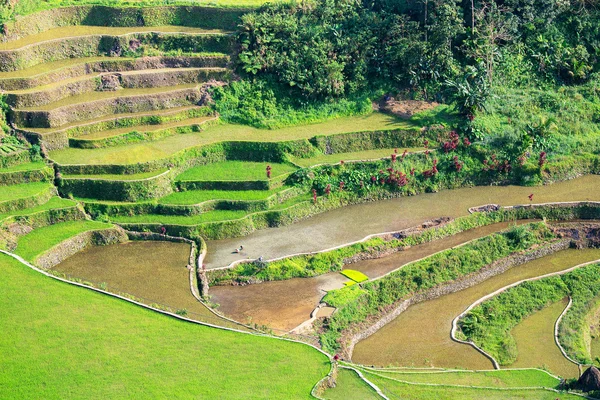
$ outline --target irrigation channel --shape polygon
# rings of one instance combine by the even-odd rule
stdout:
[[[370,234],[400,230],[419,225],[427,220],[440,217],[456,217],[468,214],[468,208],[492,203],[506,206],[530,203],[527,196],[534,193],[533,202],[538,203],[578,201],[600,201],[600,175],[588,175],[579,178],[550,185],[535,187],[507,186],[491,186],[455,189],[382,201],[364,203],[341,208],[320,214],[292,225],[276,228],[261,230],[244,237],[207,242],[208,253],[204,263],[208,269],[226,266],[240,259],[271,259],[297,253],[313,252],[360,240]],[[245,248],[240,254],[232,251],[241,245]]]
[[[596,249],[573,250],[569,249],[511,268],[506,272],[466,289],[409,307],[405,312],[371,336],[355,345],[352,360],[360,364],[384,366],[393,365],[402,366],[455,368],[479,370],[493,368],[491,362],[474,348],[452,341],[450,334],[452,320],[475,301],[494,291],[517,281],[567,269],[585,262],[600,259],[600,250]],[[548,367],[552,372],[568,377],[576,377],[578,369],[563,357],[556,357],[561,353],[552,340],[546,340],[553,335],[554,323],[548,325],[549,331],[539,338],[536,348],[530,347],[526,352],[527,358],[523,357],[519,360],[519,367]],[[524,320],[525,327],[518,327],[517,345],[521,348],[527,345],[526,341],[535,340],[527,335],[533,335],[539,327],[529,328],[531,321]],[[539,321],[534,320],[535,325],[548,323],[540,320],[554,316],[543,314]]]
[[[219,310],[228,316],[238,321],[246,322],[250,321],[279,330],[289,331],[306,321],[327,291],[341,288],[349,280],[337,272],[333,272],[311,278],[297,278],[286,280],[269,282],[244,286],[217,286],[211,287],[210,292],[213,301],[219,305]],[[500,223],[474,229],[442,239],[415,246],[401,252],[394,253],[386,257],[358,262],[347,266],[347,268],[360,271],[370,278],[377,278],[408,263],[428,256],[435,253],[502,230],[508,227],[509,223]],[[522,223],[529,221],[518,221]]]

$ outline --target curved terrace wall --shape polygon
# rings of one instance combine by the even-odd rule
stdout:
[[[138,180],[108,180],[92,178],[71,178],[61,179],[59,185],[61,193],[66,196],[71,195],[76,197],[89,198],[93,198],[102,200],[125,201],[133,202],[146,200],[163,197],[172,192],[172,184],[176,171],[169,170],[154,177]]]
[[[89,149],[90,148],[100,148],[111,147],[126,144],[141,142],[146,142],[159,140],[166,137],[181,134],[189,134],[195,132],[200,132],[208,127],[219,123],[218,117],[213,117],[200,122],[189,122],[182,121],[182,125],[161,129],[159,125],[157,126],[159,129],[140,132],[136,130],[121,134],[101,139],[86,139],[85,137],[73,138],[68,139],[69,147]]]
[[[57,191],[55,187],[50,185],[40,192],[32,196],[11,200],[0,202],[0,213],[3,213],[20,210],[33,207],[44,203],[57,194]]]
[[[160,115],[150,113],[142,115],[133,116],[125,115],[112,115],[103,120],[79,125],[42,134],[24,129],[17,129],[35,143],[43,143],[47,150],[56,150],[69,147],[71,138],[78,144],[77,138],[81,137],[85,138],[85,135],[114,129],[125,128],[130,126],[149,125],[154,125],[159,126],[166,123],[182,121],[186,119],[197,118],[211,115],[212,111],[207,107],[194,107],[181,111],[167,112]],[[109,138],[96,141],[102,143],[105,141],[110,143],[112,139]]]
[[[149,88],[166,87],[205,82],[212,79],[219,80],[228,80],[230,74],[229,70],[218,68],[211,69],[172,69],[167,71],[143,70],[139,72],[126,74],[110,72],[93,75],[77,81],[64,83],[48,89],[23,93],[7,93],[6,98],[6,103],[15,108],[26,108],[42,106],[69,97],[97,91],[105,91],[103,79],[110,79],[121,88],[133,89],[138,88]]]
[[[133,174],[161,169],[171,164],[188,167],[226,160],[255,161],[264,162],[287,162],[289,157],[308,158],[322,153],[319,147],[315,147],[313,138],[277,142],[227,141],[192,147],[180,151],[164,159],[134,164],[73,165],[59,164],[60,170],[68,174]],[[332,140],[351,142],[354,149],[359,151],[363,138],[374,136],[380,136],[394,137],[394,141],[380,141],[382,148],[397,147],[407,147],[415,140],[422,144],[424,137],[416,139],[406,131],[398,131],[394,130],[389,135],[387,131],[363,132],[331,135]],[[352,139],[345,139],[346,134],[358,139],[355,143]]]
[[[102,117],[109,114],[132,113],[165,109],[191,105],[199,103],[202,98],[201,91],[197,88],[181,89],[173,91],[154,94],[111,98],[64,106],[48,111],[42,111],[14,110],[11,114],[13,123],[21,127],[40,128],[51,128],[79,121]]]
[[[418,127],[413,129],[398,129],[357,132],[346,134],[324,135],[315,136],[311,139],[311,143],[325,154],[330,154],[351,152],[378,149],[400,147],[420,147],[424,145],[425,136]]]
[[[28,150],[25,149],[20,151],[14,152],[8,155],[0,156],[0,168],[7,168],[11,166],[17,165],[29,162],[31,160],[31,156]]]
[[[24,16],[17,17],[15,21],[5,23],[3,27],[3,41],[16,40],[23,37],[44,32],[53,28],[75,25],[110,26],[117,27],[146,26],[176,25],[212,29],[220,29],[231,30],[235,29],[241,16],[250,9],[243,9],[194,6],[172,6],[130,7],[86,5],[80,6],[63,7],[47,10]]]
[[[36,258],[33,263],[43,269],[49,269],[63,261],[67,258],[91,246],[106,245],[121,243],[128,240],[127,234],[121,228],[108,228],[108,229],[83,232],[62,242]]]
[[[19,171],[11,172],[2,172],[0,169],[0,186],[10,185],[33,182],[51,181],[54,176],[54,172],[52,168],[48,166],[45,166],[41,168],[36,170]]]
[[[157,32],[141,32],[122,35],[93,35],[70,37],[40,42],[17,49],[0,51],[0,71],[15,71],[27,68],[42,63],[73,58],[79,58],[99,56],[120,56],[123,50],[140,51],[144,49],[153,49],[161,51],[202,52],[212,52],[227,53],[231,51],[233,43],[232,35],[223,34],[163,33]]]
[[[136,58],[115,58],[114,60],[94,61],[89,61],[81,60],[81,63],[72,65],[58,69],[47,71],[31,77],[0,78],[0,85],[4,90],[9,91],[24,90],[86,75],[93,73],[138,71],[154,69],[173,68],[226,68],[229,62],[229,56],[225,55],[200,55],[198,56],[160,56]]]
[[[157,204],[153,202],[121,203],[97,202],[83,202],[86,212],[93,216],[97,215],[120,216],[127,216],[145,214],[178,215],[185,216],[191,216],[214,210],[243,210],[252,212],[268,210],[274,206],[299,195],[303,193],[303,190],[299,188],[290,188],[274,194],[263,200],[210,200],[194,205]]]
[[[75,206],[65,208],[45,210],[40,212],[21,216],[10,216],[0,221],[0,248],[6,249],[12,251],[16,248],[18,238],[30,232],[35,229],[63,222],[77,220],[85,219],[85,214],[80,208]]]

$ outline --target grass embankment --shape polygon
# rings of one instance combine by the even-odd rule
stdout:
[[[198,204],[210,200],[228,200],[245,201],[262,200],[281,192],[281,191],[290,188],[283,187],[272,190],[245,190],[241,191],[229,190],[199,190],[175,192],[158,200],[158,204],[192,205]]]
[[[560,380],[553,376],[541,370],[533,369],[500,370],[480,371],[421,370],[415,369],[396,369],[378,370],[360,369],[368,372],[372,372],[387,377],[410,383],[423,383],[443,385],[456,385],[485,387],[508,388],[538,387],[555,388],[560,384]]]
[[[19,199],[31,197],[46,191],[53,186],[49,183],[45,182],[34,182],[30,183],[26,183],[14,185],[6,186],[2,187],[2,190],[0,190],[0,203]]]
[[[481,238],[461,247],[445,251],[408,265],[380,279],[331,291],[322,300],[339,310],[330,318],[329,325],[320,337],[324,349],[333,352],[340,348],[339,340],[345,330],[354,324],[358,324],[375,315],[399,301],[442,284],[451,282],[480,270],[493,262],[530,247],[551,240],[554,236],[544,223],[533,223],[512,228],[506,231]]]
[[[409,148],[401,147],[399,148],[377,149],[352,152],[329,154],[324,154],[308,158],[291,158],[292,162],[302,167],[306,168],[322,164],[336,164],[342,161],[353,161],[376,160],[384,158],[390,158],[392,154],[394,154],[397,149],[399,158],[405,150],[409,153],[425,150],[422,148]]]
[[[361,379],[355,371],[344,369],[339,369],[336,379],[336,386],[326,390],[323,396],[325,399],[332,400],[364,399],[365,400],[378,400],[381,398],[377,394],[365,381]]]
[[[176,181],[239,181],[262,180],[268,180],[266,170],[269,165],[271,168],[271,176],[275,177],[294,172],[296,168],[290,165],[279,163],[258,162],[244,161],[226,161],[209,164],[191,168],[176,177]]]
[[[95,221],[82,220],[80,221],[69,221],[36,229],[27,234],[20,237],[15,252],[17,254],[29,261],[33,261],[38,256],[67,239],[83,232],[110,228],[113,225]]]
[[[42,161],[38,161],[40,162],[34,162],[19,164],[5,168],[0,169],[0,173],[22,172],[27,171],[33,171],[42,169],[46,167],[46,164]]]
[[[554,400],[558,398],[562,400],[573,400],[582,398],[573,394],[563,393],[559,394],[551,390],[537,389],[503,389],[487,388],[483,389],[473,388],[466,388],[447,385],[439,386],[434,386],[410,384],[387,378],[367,372],[364,376],[376,385],[377,385],[390,400],[402,399],[421,400],[428,400],[432,399],[441,400],[452,400],[456,399],[467,400],[478,400],[482,398],[494,400],[519,399],[538,400]]]
[[[471,229],[503,221],[507,217],[502,213],[491,213],[485,214],[478,213],[459,218],[440,228],[426,230],[418,234],[398,240],[394,239],[387,241],[378,237],[330,251],[315,254],[290,257],[267,263],[264,267],[255,263],[247,263],[239,264],[234,268],[222,271],[220,275],[211,276],[212,284],[223,284],[231,281],[243,283],[249,279],[257,279],[263,281],[282,280],[297,277],[310,277],[320,275],[328,272],[341,270],[345,259],[363,253],[369,254],[374,252],[383,251],[418,245],[442,238]]]
[[[207,398],[308,399],[313,385],[329,371],[329,364],[326,357],[308,346],[267,338],[214,329],[176,320],[106,296],[49,279],[6,256],[0,254],[0,271],[3,278],[0,282],[0,324],[8,334],[0,335],[0,352],[3,366],[0,372],[1,397],[14,398],[155,398],[159,397],[186,398],[193,396]]]
[[[251,212],[240,210],[218,210],[205,212],[201,214],[189,216],[181,215],[169,215],[155,214],[111,216],[110,221],[118,223],[126,223],[157,224],[174,225],[191,226],[209,222],[236,220],[258,212],[266,212],[280,210],[290,207],[301,202],[308,201],[308,195],[301,195],[274,206],[265,211]],[[240,191],[237,199],[228,198],[227,200],[253,200],[250,198],[243,198],[246,191]],[[171,204],[181,204],[179,203],[168,203]],[[212,200],[207,198],[206,200]]]
[[[6,213],[0,214],[0,221],[10,216],[21,216],[28,215],[52,209],[58,209],[76,206],[76,202],[71,200],[62,198],[56,196],[51,198],[48,202],[38,206],[10,212]]]
[[[50,152],[50,158],[60,164],[131,164],[165,158],[187,148],[225,141],[254,141],[258,142],[273,141],[282,141],[311,138],[318,134],[323,135],[365,131],[399,129],[407,129],[415,127],[412,122],[402,120],[389,115],[378,113],[373,113],[363,116],[347,117],[336,119],[321,123],[296,126],[270,130],[253,128],[245,125],[227,124],[222,124],[210,127],[203,131],[184,135],[177,135],[150,143],[139,143],[109,148],[95,149],[84,149],[68,148]]]
[[[559,341],[569,356],[583,363],[591,363],[590,344],[585,338],[590,336],[586,317],[596,306],[597,297],[600,296],[600,264],[593,264],[578,269],[561,276],[548,277],[537,281],[523,283],[506,291],[474,308],[458,323],[463,336],[475,342],[497,359],[500,364],[509,365],[517,359],[517,348],[511,330],[526,317],[541,309],[560,300],[566,296],[571,296],[573,304],[561,321],[559,328]]]

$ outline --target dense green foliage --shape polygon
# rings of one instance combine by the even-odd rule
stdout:
[[[585,82],[597,67],[597,54],[600,31],[597,23],[599,16],[596,2],[568,1],[564,2],[519,0],[503,1],[444,1],[394,2],[382,0],[367,2],[321,0],[314,3],[266,5],[256,13],[244,15],[238,39],[241,46],[239,58],[242,69],[250,75],[275,81],[307,98],[338,96],[359,91],[375,80],[393,79],[400,88],[413,88],[427,96],[439,96],[445,87],[455,88],[462,78],[461,69],[470,66],[483,70],[490,81],[495,78],[499,63],[513,66],[513,75],[499,79],[524,79],[523,74],[538,81],[571,84]],[[472,90],[482,90],[479,83]]]
[[[564,275],[545,278],[541,280],[523,283],[483,303],[472,310],[459,322],[461,333],[494,356],[500,364],[509,365],[517,359],[517,347],[510,330],[527,316],[567,296],[571,296],[573,304],[562,320],[559,329],[559,341],[570,356],[583,363],[590,363],[589,343],[585,342],[586,332],[590,330],[585,317],[595,306],[597,298],[600,294],[600,264],[592,264]]]
[[[319,0],[311,3],[279,3],[265,5],[257,11],[243,16],[237,39],[240,50],[237,60],[240,71],[246,80],[218,90],[216,98],[219,111],[231,120],[266,127],[271,127],[321,119],[319,109],[330,110],[325,115],[356,114],[356,98],[379,99],[384,92],[399,97],[442,101],[455,104],[463,119],[453,126],[475,143],[481,141],[493,167],[508,172],[528,166],[539,166],[542,171],[563,179],[598,169],[599,73],[600,13],[597,1],[550,1],[510,0],[447,1],[425,0],[416,2],[379,0],[372,2]],[[523,180],[530,184],[539,183],[539,179],[530,176]]]

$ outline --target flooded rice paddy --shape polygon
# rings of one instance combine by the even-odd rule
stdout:
[[[561,352],[554,340],[554,328],[556,322],[568,303],[568,298],[553,304],[529,316],[520,323],[512,330],[512,334],[516,342],[518,354],[516,362],[509,366],[509,368],[545,367],[554,373],[563,377],[579,377],[579,371],[578,366],[566,359]]]
[[[212,301],[220,305],[219,310],[229,317],[241,322],[251,321],[262,325],[266,325],[277,331],[289,331],[309,319],[311,314],[327,291],[341,288],[348,279],[337,272],[334,272],[311,278],[300,278],[242,286],[217,286],[211,287],[210,292]],[[347,266],[348,268],[362,272],[370,278],[376,278],[396,269],[408,263],[441,251],[507,228],[509,223],[498,223],[464,232],[442,239],[420,245],[377,259],[361,261]],[[528,221],[518,221],[523,224]]]
[[[538,187],[502,186],[491,186],[456,189],[389,200],[359,204],[341,208],[324,213],[288,226],[257,231],[245,237],[207,242],[208,254],[205,263],[208,269],[225,266],[237,260],[248,258],[256,259],[262,256],[266,259],[270,259],[296,253],[318,251],[362,239],[370,234],[404,229],[418,225],[427,220],[444,216],[456,217],[468,214],[468,208],[491,203],[499,204],[504,206],[530,203],[527,195],[534,193],[534,203],[569,201],[600,201],[600,175],[588,175],[574,180]],[[244,247],[244,251],[238,254],[233,252],[241,243]]]
[[[565,250],[513,268],[502,274],[491,278],[479,284],[461,291],[411,306],[396,319],[368,338],[358,343],[354,350],[353,361],[362,364],[384,366],[392,365],[405,366],[428,366],[450,368],[479,369],[489,369],[493,367],[490,361],[470,346],[451,341],[450,334],[452,320],[474,302],[489,293],[520,280],[567,269],[585,262],[600,259],[600,250],[586,249],[584,250]],[[561,366],[547,365],[551,369],[561,370]]]
[[[70,257],[53,268],[54,271],[66,274],[69,278],[75,278],[93,283],[97,287],[105,287],[109,292],[131,295],[149,305],[154,303],[169,307],[172,311],[187,310],[187,317],[205,322],[239,328],[237,324],[232,324],[214,315],[191,295],[188,269],[186,267],[189,261],[190,245],[183,243],[148,241],[133,241],[127,243],[104,246],[91,247]]]

